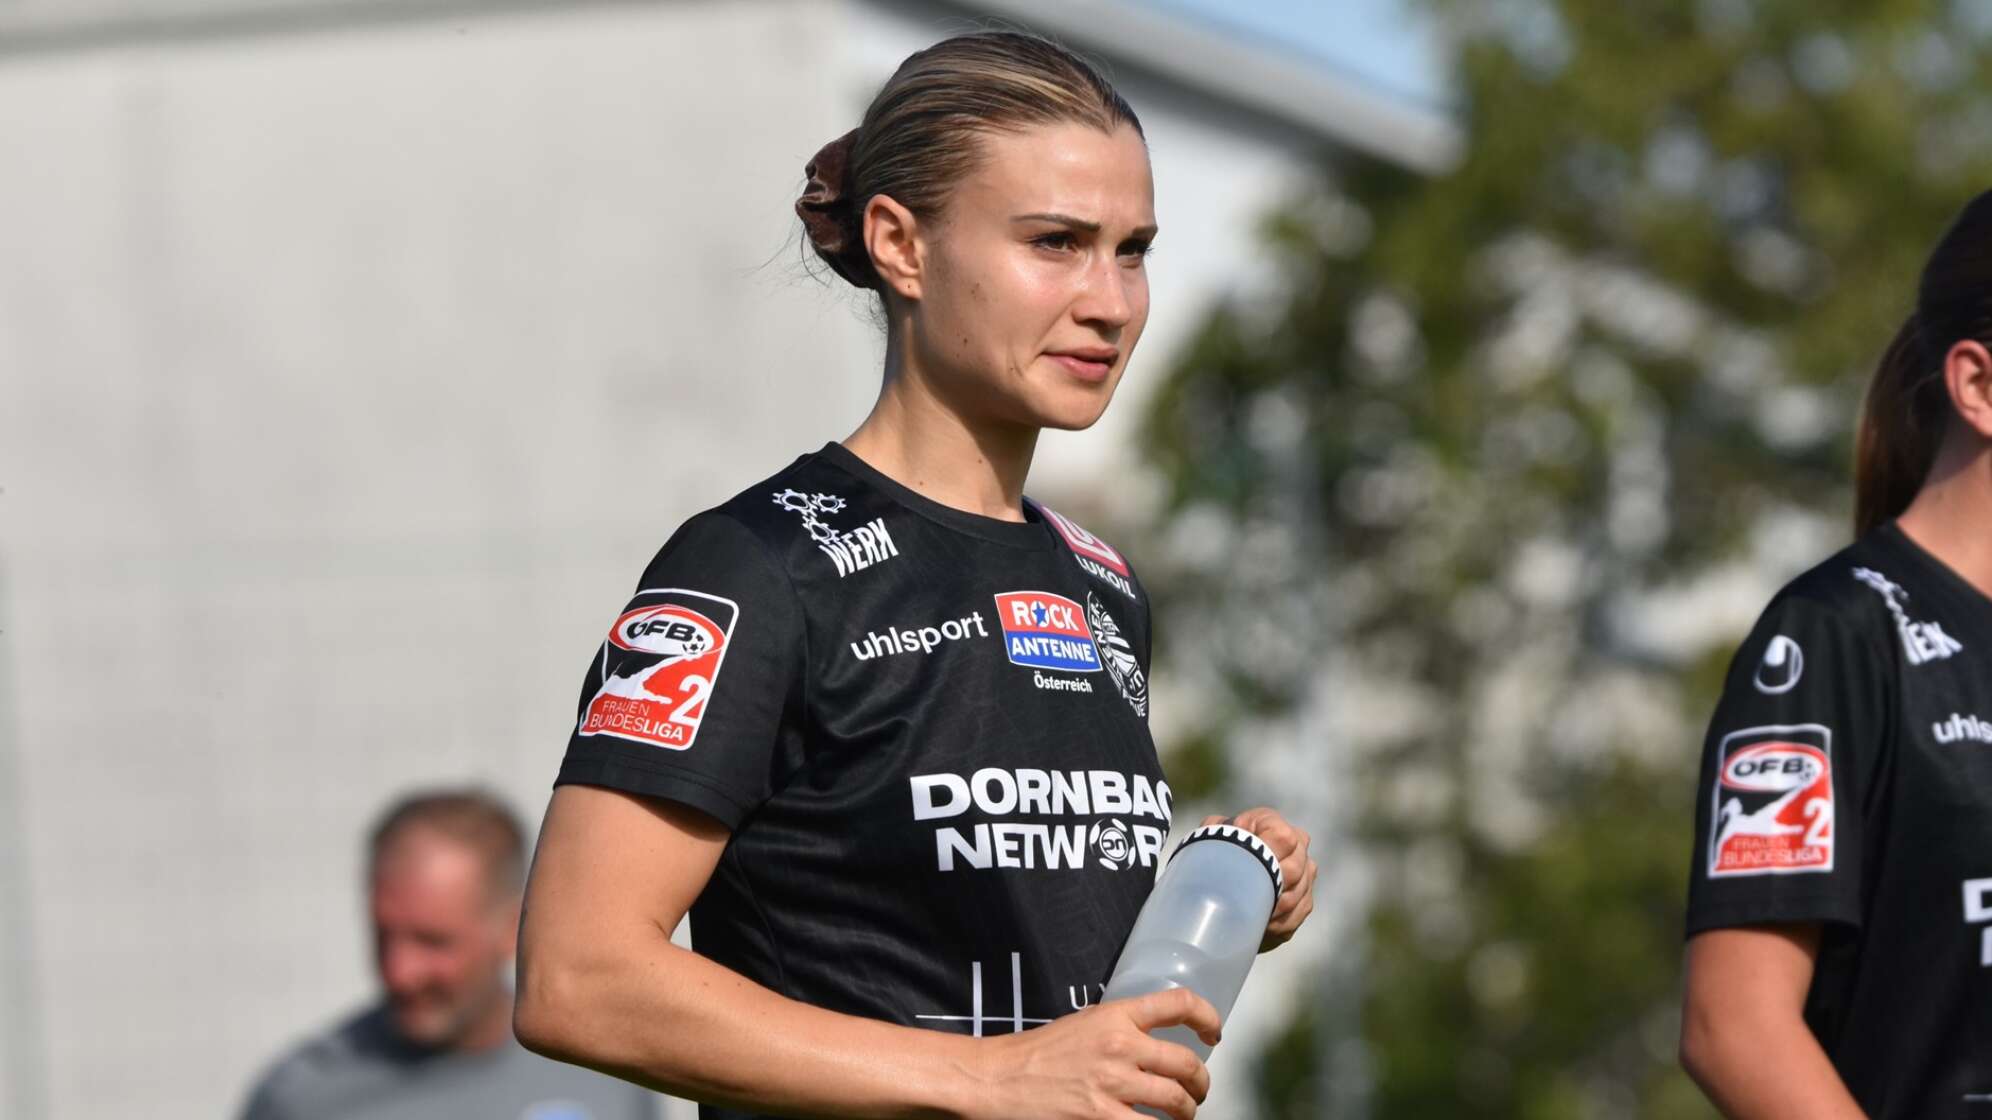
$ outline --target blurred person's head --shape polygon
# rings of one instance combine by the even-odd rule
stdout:
[[[516,817],[494,796],[475,790],[445,790],[412,794],[388,808],[374,828],[369,840],[369,903],[378,973],[396,1030],[411,1044],[434,1049],[481,1049],[501,1043],[509,1030],[510,998],[506,967],[515,950],[523,874],[524,838]]]
[[[1992,326],[1992,190],[1973,198],[1935,246],[1920,276],[1915,309],[1885,352],[1868,391],[1857,440],[1856,527],[1862,534],[1903,514],[1926,483],[1967,471],[1992,469]]]
[[[918,377],[922,390],[973,424],[1076,429],[1091,425],[1105,408],[1147,320],[1149,300],[1144,258],[1155,231],[1152,180],[1143,132],[1131,107],[1090,64],[1056,44],[1024,33],[986,32],[951,38],[910,56],[878,93],[855,130],[827,145],[807,167],[810,183],[796,206],[816,254],[849,283],[879,294],[887,325],[887,378]]]

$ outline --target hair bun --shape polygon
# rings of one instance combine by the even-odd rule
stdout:
[[[859,288],[877,288],[878,281],[860,237],[848,192],[848,160],[860,130],[855,128],[823,146],[804,168],[808,182],[794,206],[818,255],[842,278]]]

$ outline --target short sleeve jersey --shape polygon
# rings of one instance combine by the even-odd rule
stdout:
[[[589,667],[559,782],[601,786],[695,806],[733,830],[717,869],[690,912],[695,950],[788,997],[852,1015],[977,1036],[1023,1030],[1095,1002],[1153,881],[1172,811],[1148,727],[1149,618],[1146,594],[1120,552],[1056,512],[1027,500],[1023,523],[982,517],[945,507],[890,479],[834,443],[685,524],[654,559]],[[741,1115],[707,1106],[705,1120]]]
[[[1878,1118],[1992,1118],[1992,601],[1891,525],[1876,530],[1786,587],[1773,601],[1735,657],[1705,744],[1688,912],[1688,932],[1765,922],[1819,922],[1825,929],[1804,1016],[1866,1114]]]

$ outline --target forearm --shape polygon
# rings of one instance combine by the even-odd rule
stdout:
[[[542,962],[521,970],[519,1026],[522,1042],[553,1057],[589,1066],[682,1097],[756,1111],[801,1117],[961,1118],[981,1095],[976,1040],[839,1014],[788,999],[659,936],[643,949],[555,967]]]
[[[1774,1008],[1757,1015],[1738,1015],[1733,1008],[1717,1015],[1689,1008],[1683,1031],[1682,1060],[1690,1075],[1729,1120],[1865,1120],[1862,1112],[1816,1039],[1800,1017]]]

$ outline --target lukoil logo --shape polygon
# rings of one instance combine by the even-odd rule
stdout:
[[[977,611],[960,619],[950,620],[937,626],[924,626],[916,628],[889,628],[882,632],[869,632],[864,640],[850,643],[851,653],[860,660],[911,653],[930,654],[942,643],[963,640],[970,636],[987,637],[983,616]]]
[[[1073,672],[1098,672],[1102,664],[1079,603],[1049,592],[1015,591],[994,596],[1008,660],[1014,664],[1031,668]]]
[[[937,870],[946,872],[966,868],[1076,870],[1093,863],[1110,870],[1153,866],[1161,853],[1172,811],[1172,795],[1166,782],[1117,771],[983,768],[966,777],[952,773],[919,774],[908,779],[915,822],[955,820],[975,811],[986,817],[1101,817],[1091,824],[1004,820],[981,821],[969,826],[935,825],[934,835]]]
[[[1137,598],[1128,566],[1119,553],[1105,542],[1070,519],[1039,503],[1033,503],[1064,540],[1080,567],[1094,578],[1113,587],[1129,598]]]

